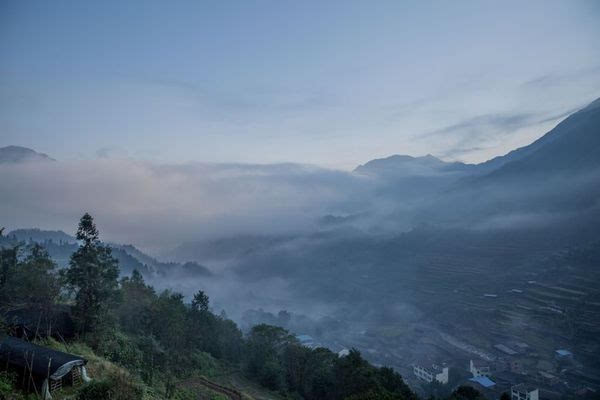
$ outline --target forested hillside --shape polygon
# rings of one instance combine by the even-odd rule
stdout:
[[[391,368],[371,366],[355,349],[343,358],[325,348],[312,349],[301,345],[293,334],[279,327],[262,324],[254,326],[245,337],[235,323],[223,315],[219,316],[212,313],[208,296],[200,290],[188,304],[181,294],[167,290],[159,292],[145,283],[139,271],[133,270],[130,275],[119,279],[119,264],[110,247],[102,245],[92,217],[87,214],[81,218],[77,233],[78,244],[74,248],[67,267],[59,270],[46,249],[39,243],[3,245],[0,254],[0,304],[3,317],[2,334],[16,334],[15,327],[23,328],[25,338],[43,345],[70,351],[87,358],[94,380],[80,388],[65,392],[72,399],[137,399],[166,398],[183,399],[202,398],[189,383],[209,377],[222,382],[226,376],[244,380],[275,397],[297,399],[412,399],[418,398]],[[26,390],[20,383],[18,372],[8,369],[0,372],[0,399],[21,399]],[[66,308],[73,323],[71,330],[56,322],[56,315]],[[476,399],[479,394],[463,387],[452,397],[458,399]],[[31,325],[15,318],[21,311],[38,316],[37,322]],[[257,398],[261,398],[260,391],[248,389]],[[250,393],[243,398],[253,398]]]

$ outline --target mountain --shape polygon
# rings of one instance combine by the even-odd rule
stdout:
[[[25,147],[17,146],[8,146],[0,148],[0,164],[18,163],[25,162],[29,162],[36,161],[34,162],[56,161],[47,155],[43,153],[39,153],[31,149]]]
[[[521,177],[525,174],[530,175],[536,173],[548,174],[553,173],[586,173],[586,171],[592,171],[600,167],[600,99],[597,99],[585,108],[571,115],[542,137],[531,144],[513,151],[504,156],[488,161],[487,164],[494,164],[498,165],[490,174],[495,177]]]
[[[387,158],[375,159],[357,167],[354,172],[366,175],[374,175],[384,177],[426,176],[443,173],[459,172],[468,175],[501,175],[529,173],[536,171],[561,171],[577,169],[582,173],[587,169],[594,169],[600,166],[600,97],[584,108],[572,114],[543,136],[529,145],[516,149],[506,154],[479,164],[466,164],[459,162],[445,162],[429,154],[421,157],[414,157],[406,155],[393,155]]]
[[[58,243],[62,242],[67,243],[76,243],[77,241],[75,237],[71,236],[60,230],[53,231],[51,230],[41,230],[37,228],[30,229],[18,229],[11,231],[6,235],[12,237],[20,241],[32,241],[40,243],[43,243],[47,241],[52,241]]]
[[[443,188],[427,199],[421,199],[422,206],[413,216],[413,222],[450,226],[497,228],[502,227],[560,226],[561,232],[571,227],[574,220],[578,219],[583,225],[579,227],[582,233],[588,228],[594,230],[594,225],[600,222],[600,100],[596,100],[588,106],[571,115],[535,142],[485,163],[476,165],[475,170]]]
[[[353,172],[365,175],[375,175],[390,178],[396,178],[410,176],[422,176],[437,175],[441,173],[463,172],[470,169],[469,165],[458,162],[445,162],[437,158],[430,154],[419,157],[414,157],[406,155],[393,155],[387,158],[375,159],[370,161],[363,165],[359,165]]]

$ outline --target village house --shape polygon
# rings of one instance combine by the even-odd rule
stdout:
[[[469,370],[473,376],[474,378],[482,376],[488,377],[488,379],[491,375],[491,369],[489,365],[478,360],[470,360]]]
[[[522,383],[511,387],[511,400],[539,400],[539,389],[532,386],[528,385]]]
[[[429,383],[433,382],[434,380],[442,384],[447,384],[449,379],[449,374],[448,376],[449,368],[447,367],[440,367],[436,365],[433,365],[429,368],[418,365],[413,365],[413,371],[416,377],[420,379]]]

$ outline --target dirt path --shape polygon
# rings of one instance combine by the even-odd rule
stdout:
[[[208,388],[213,391],[220,393],[226,396],[231,400],[242,400],[242,393],[234,389],[223,386],[209,380],[203,377],[195,377],[197,378],[192,378],[179,382],[177,386],[186,387],[195,387],[202,386]]]

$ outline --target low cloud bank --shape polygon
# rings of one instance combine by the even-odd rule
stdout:
[[[134,243],[146,249],[161,249],[189,240],[247,233],[275,234],[289,232],[300,232],[312,229],[320,217],[329,213],[348,213],[368,203],[369,179],[344,172],[297,164],[252,165],[236,164],[211,164],[195,163],[175,165],[156,164],[125,159],[97,159],[99,160],[46,163],[25,163],[0,166],[0,190],[1,196],[0,221],[10,229],[21,227],[36,227],[73,232],[79,217],[86,211],[95,216],[104,239],[122,243]]]

